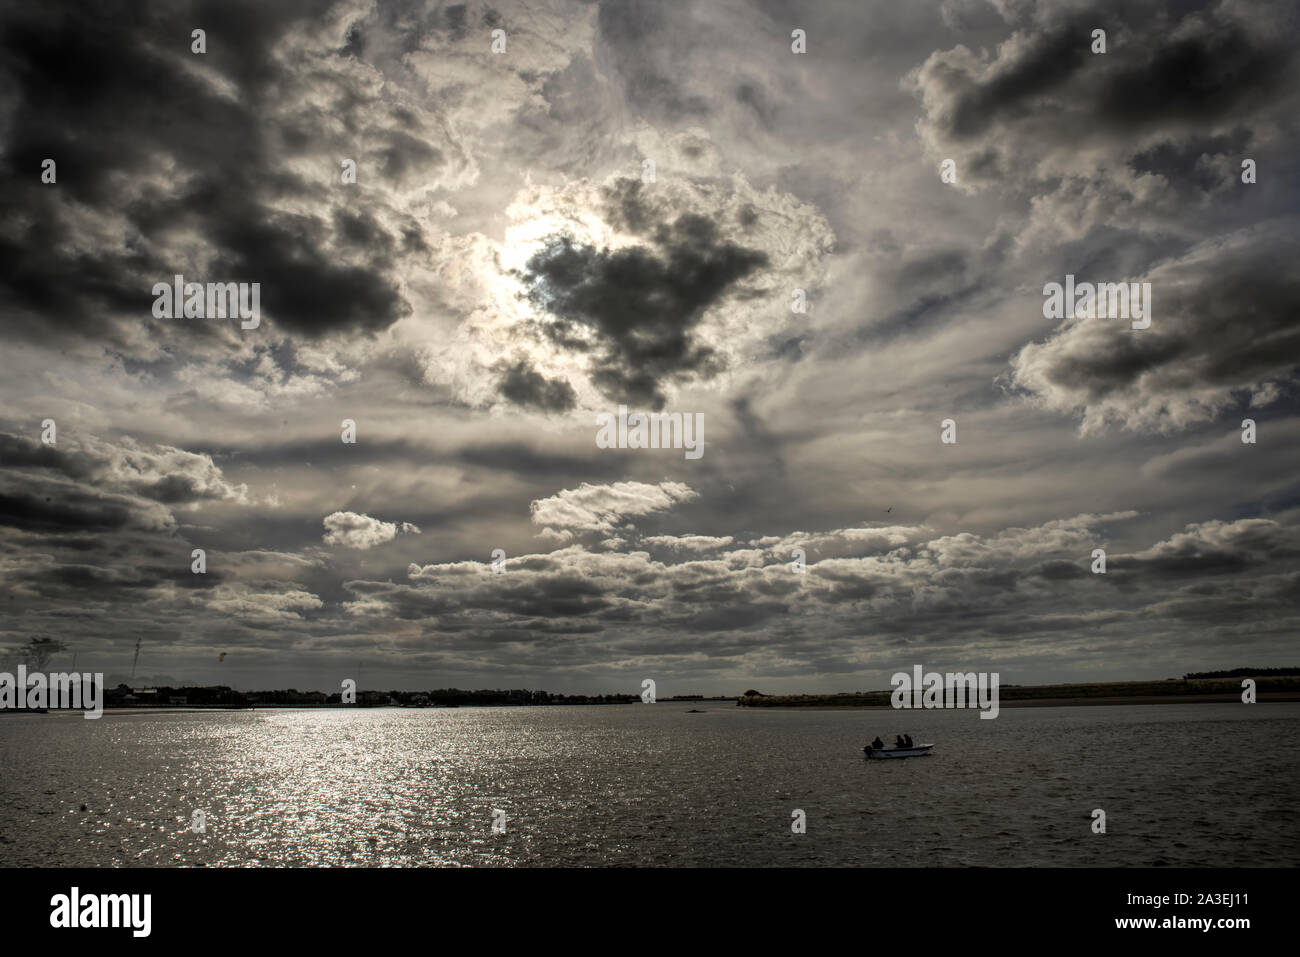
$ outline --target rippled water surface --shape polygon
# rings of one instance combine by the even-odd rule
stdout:
[[[1004,709],[996,720],[979,720],[976,712],[767,711],[704,704],[705,714],[686,714],[687,704],[512,709],[277,711],[111,715],[93,722],[69,715],[0,715],[0,862],[10,865],[722,865],[887,866],[952,865],[1173,865],[1296,866],[1300,860],[1300,704],[1196,705]],[[930,758],[868,763],[860,749],[876,732],[887,738],[902,730],[938,746]],[[1091,834],[1092,809],[1106,810],[1107,834]],[[792,810],[807,812],[807,834],[791,834]],[[507,833],[491,833],[492,809],[506,811]],[[188,830],[195,808],[208,816],[205,835]]]

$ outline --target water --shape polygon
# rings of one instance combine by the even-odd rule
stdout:
[[[97,722],[60,714],[0,716],[0,863],[11,866],[326,865],[1099,866],[1187,865],[1294,866],[1300,862],[1300,704],[1199,705],[1004,709],[996,720],[980,720],[976,712],[768,711],[704,704],[705,714],[687,714],[687,704],[512,709],[289,711],[106,715]],[[934,756],[902,761],[866,761],[860,748],[877,732],[889,740],[899,730],[937,746]],[[807,812],[807,834],[791,833],[792,810]],[[1093,808],[1106,811],[1107,834],[1091,833]],[[188,830],[195,808],[208,816],[205,835]],[[493,808],[506,811],[506,834],[491,833]]]

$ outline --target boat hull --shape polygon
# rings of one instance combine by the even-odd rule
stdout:
[[[934,746],[933,744],[922,744],[909,748],[890,748],[878,749],[868,746],[863,749],[867,757],[873,759],[895,759],[928,755]]]

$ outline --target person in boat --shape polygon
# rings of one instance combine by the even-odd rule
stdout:
[[[913,741],[909,734],[904,734],[905,747],[912,748],[913,746]]]
[[[895,747],[900,749],[908,747],[902,735],[896,735]]]
[[[880,750],[885,747],[878,734],[871,743],[870,747],[876,750]]]

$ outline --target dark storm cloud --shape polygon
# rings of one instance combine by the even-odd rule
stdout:
[[[5,432],[0,432],[0,468],[10,468],[29,467],[53,469],[72,475],[78,471],[68,455],[56,447],[26,437]]]
[[[1164,3],[1120,3],[1084,11],[1047,5],[1027,8],[1029,15],[994,53],[977,55],[964,45],[932,54],[911,76],[926,105],[921,129],[935,155],[957,159],[959,183],[1011,193],[1036,194],[1043,211],[1066,217],[1082,215],[1122,222],[1135,203],[1176,217],[1174,203],[1228,184],[1238,175],[1242,151],[1249,144],[1271,143],[1268,155],[1292,156],[1295,132],[1285,118],[1287,101],[1295,101],[1295,46],[1283,39],[1296,23],[1293,5],[1270,3],[1257,6],[1193,4],[1172,9]],[[1163,190],[1136,192],[1132,173],[1157,173],[1169,180]],[[1091,53],[1092,29],[1107,29],[1107,53]]]
[[[186,279],[260,282],[268,316],[287,330],[317,336],[340,330],[380,330],[410,311],[390,273],[396,258],[392,235],[363,213],[344,219],[274,209],[280,199],[319,197],[330,177],[337,179],[337,159],[313,183],[282,167],[285,159],[321,151],[323,121],[302,111],[282,125],[267,121],[267,104],[291,82],[275,48],[296,29],[321,19],[330,3],[186,3],[162,7],[113,2],[82,8],[72,15],[45,4],[5,8],[0,45],[9,92],[4,104],[5,146],[0,162],[7,183],[0,206],[0,301],[11,327],[27,316],[27,334],[48,336],[52,329],[112,340],[112,321],[126,315],[139,322],[150,318],[152,284],[186,270],[175,240],[190,231],[211,243],[213,276]],[[375,137],[380,161],[395,178],[441,160],[437,150],[398,130]],[[121,245],[81,241],[87,221],[102,214],[119,217]],[[353,91],[333,89],[336,108],[344,114],[362,105]],[[190,53],[190,33],[198,24],[207,30],[207,54]],[[57,161],[57,184],[40,183],[41,163],[47,156]],[[205,70],[234,86],[233,96],[203,78]],[[163,165],[172,167],[166,181],[158,177]]]
[[[188,636],[219,630],[226,636],[264,628],[272,619],[288,630],[321,602],[291,581],[308,566],[296,556],[261,553],[238,554],[206,549],[207,571],[195,573],[192,546],[166,507],[137,495],[109,492],[107,488],[131,483],[115,470],[120,463],[116,460],[78,482],[71,481],[49,468],[0,468],[0,565],[7,588],[6,617],[0,624],[0,644],[42,629],[70,640],[89,641],[98,652],[125,634],[176,643],[180,632]],[[136,457],[134,466],[147,466],[149,461]],[[273,572],[268,580],[261,580],[264,571]]]
[[[1157,117],[1174,117],[1199,123],[1231,115],[1244,103],[1262,103],[1284,80],[1292,64],[1294,45],[1282,35],[1269,36],[1258,31],[1250,33],[1239,23],[1208,11],[1202,16],[1184,18],[1178,31],[1137,48],[1138,63],[1128,62],[1106,78],[1096,101],[1096,117],[1124,126],[1142,125]]]
[[[0,434],[0,563],[9,592],[5,610],[15,617],[0,627],[0,639],[43,622],[59,635],[102,635],[127,622],[142,633],[173,628],[177,620],[193,620],[180,607],[187,593],[237,593],[245,587],[229,583],[231,565],[218,552],[209,552],[210,572],[194,574],[192,549],[169,507],[243,500],[243,488],[227,484],[210,459],[167,446],[143,446],[125,438],[115,445],[84,435],[57,450],[11,434]]]
[[[1020,237],[1022,260],[1050,248],[1048,272],[1033,287],[1072,272],[1081,281],[1151,280],[1154,297],[1153,327],[1143,332],[1119,331],[1116,320],[1084,321],[1052,329],[1046,343],[1023,346],[1015,352],[1010,379],[1048,409],[1082,414],[1086,431],[1114,423],[1131,428],[1180,430],[1233,406],[1261,408],[1296,389],[1298,345],[1292,320],[1300,295],[1284,263],[1296,257],[1297,155],[1300,143],[1294,123],[1296,56],[1284,37],[1297,18],[1293,5],[1267,3],[1251,9],[1234,5],[1129,3],[1090,8],[1025,7],[1015,30],[991,55],[961,46],[932,54],[912,76],[925,106],[919,129],[936,155],[956,157],[960,188],[1031,204],[1030,224]],[[923,318],[946,305],[942,292],[927,291],[900,313],[905,319]],[[1240,166],[1247,156],[1271,165],[1271,176],[1243,185]],[[1091,31],[1106,28],[1107,53],[1091,53]],[[986,264],[970,271],[978,283],[991,281]],[[978,295],[978,286],[956,292],[957,302]]]
[[[947,132],[958,140],[982,136],[997,124],[1041,112],[1043,100],[1064,100],[1089,117],[1090,131],[1173,121],[1201,122],[1234,115],[1242,104],[1262,104],[1284,79],[1292,61],[1291,45],[1259,31],[1251,33],[1235,20],[1211,10],[1199,10],[1182,17],[1176,30],[1169,30],[1167,9],[1126,5],[1107,15],[1092,11],[1021,33],[1014,53],[1007,56],[982,81],[962,82],[952,73],[939,74],[960,89],[944,117]],[[1104,23],[1108,30],[1109,53],[1093,54],[1091,32]],[[1042,9],[1044,19],[1052,17],[1051,7]]]
[[[1164,177],[1177,188],[1208,192],[1225,183],[1235,180],[1238,164],[1235,159],[1246,154],[1252,140],[1252,133],[1243,127],[1229,133],[1215,136],[1192,136],[1181,142],[1166,140],[1133,155],[1130,160],[1131,167],[1138,173],[1154,173]]]
[[[766,255],[723,239],[716,224],[701,215],[687,213],[652,227],[643,208],[633,198],[624,203],[624,216],[649,233],[650,243],[611,251],[580,243],[567,236],[554,237],[528,261],[523,276],[530,300],[556,318],[542,329],[557,344],[579,351],[589,350],[584,333],[595,333],[593,382],[611,399],[661,407],[665,400],[663,388],[669,382],[693,376],[709,377],[722,369],[722,358],[710,348],[693,341],[692,329],[709,308],[722,301],[731,287],[768,262]]]
[[[118,496],[106,496],[74,488],[54,486],[45,486],[52,495],[41,495],[14,488],[6,481],[6,488],[0,492],[0,525],[27,531],[46,532],[79,532],[112,530],[125,528],[133,524],[134,510],[130,501]]]
[[[525,359],[521,359],[506,369],[499,383],[500,392],[503,397],[518,406],[549,412],[559,412],[571,409],[576,405],[576,395],[571,385],[564,379],[548,379],[540,373]]]
[[[126,493],[157,502],[173,505],[242,498],[242,488],[227,483],[210,457],[166,446],[144,446],[125,438],[118,445],[87,437],[81,445],[58,448],[13,433],[0,433],[0,472],[17,482],[26,476],[27,480],[60,482],[62,477],[70,479],[88,493],[103,491]],[[41,469],[45,474],[30,472]]]
[[[1174,264],[1152,275],[1154,317],[1151,328],[1138,333],[1117,326],[1122,320],[1092,319],[1065,326],[1040,345],[1026,346],[1013,361],[1013,380],[1051,408],[1083,411],[1097,422],[1109,419],[1134,427],[1182,427],[1234,402],[1237,395],[1256,395],[1266,402],[1275,396],[1276,383],[1295,384],[1300,367],[1300,327],[1294,319],[1300,307],[1300,285],[1292,266],[1300,252],[1300,236],[1271,230],[1237,237],[1183,263]]]
[[[215,221],[221,210],[231,211],[230,206],[210,206],[212,232],[224,250],[219,269],[222,276],[257,276],[262,285],[262,305],[277,327],[310,335],[321,335],[340,330],[379,331],[412,311],[398,291],[396,281],[386,275],[385,245],[391,248],[392,238],[380,231],[384,241],[366,244],[344,233],[340,246],[364,252],[366,265],[340,265],[335,252],[320,247],[321,221],[315,217],[273,215],[256,207],[244,207],[224,222]],[[361,221],[347,218],[343,222],[350,226]]]
[[[1118,558],[1118,567],[1146,578],[1189,578],[1204,582],[1220,575],[1237,575],[1253,568],[1281,570],[1300,557],[1300,541],[1294,528],[1267,519],[1247,519],[1236,522],[1210,522],[1193,526],[1142,552]]]
[[[115,565],[66,562],[35,565],[14,571],[11,577],[13,585],[48,598],[61,599],[69,590],[74,588],[81,602],[140,601],[140,593],[172,587],[200,591],[218,587],[227,577],[215,569],[207,574],[194,574],[186,561],[179,561],[173,566],[121,564]]]
[[[1001,114],[1020,109],[1028,98],[1041,96],[1065,83],[1091,55],[1084,39],[1091,33],[1081,20],[1057,28],[1053,34],[1036,36],[1032,45],[1018,59],[983,83],[968,86],[956,100],[948,118],[948,132],[955,137],[965,139],[977,136],[985,132]]]

